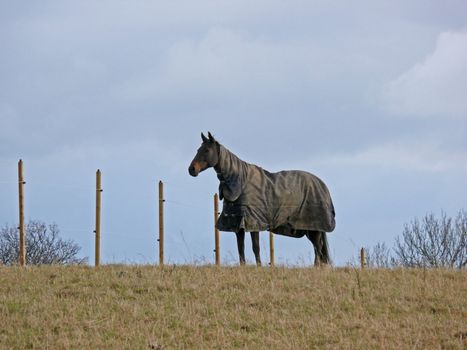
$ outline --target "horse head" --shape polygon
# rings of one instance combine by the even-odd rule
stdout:
[[[201,172],[211,167],[216,166],[219,160],[219,143],[214,138],[210,132],[209,132],[207,137],[201,132],[202,143],[189,167],[189,174],[194,177],[195,177]]]

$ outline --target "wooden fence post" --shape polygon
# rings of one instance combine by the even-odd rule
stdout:
[[[18,163],[18,179],[19,201],[19,225],[18,230],[19,228],[19,262],[20,266],[26,266],[26,242],[25,238],[24,215],[24,185],[25,183],[23,175],[23,161],[20,159]]]
[[[270,265],[272,268],[275,264],[274,244],[274,239],[273,232],[271,231],[269,231],[269,235],[270,251]]]
[[[362,247],[360,251],[360,260],[362,270],[364,267],[365,269],[366,264],[365,253],[365,249]]]
[[[95,265],[96,267],[100,265],[100,233],[101,219],[101,195],[102,191],[101,186],[101,171],[98,169],[96,173],[96,207],[95,234]]]
[[[159,246],[159,265],[163,266],[164,262],[164,203],[163,186],[163,182],[159,180],[159,240],[158,238]]]
[[[219,235],[219,231],[216,226],[217,221],[219,213],[218,193],[217,195],[217,192],[214,196],[214,222],[215,242],[215,250],[214,248],[215,256],[215,261],[216,265],[220,265],[220,246]]]

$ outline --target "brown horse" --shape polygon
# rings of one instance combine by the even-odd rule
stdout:
[[[303,171],[283,171],[275,173],[271,173],[255,165],[244,162],[223,146],[209,132],[207,137],[202,134],[202,144],[189,167],[189,174],[195,177],[201,172],[212,167],[216,172],[220,182],[219,189],[220,199],[223,199],[223,210],[216,224],[217,228],[222,231],[230,231],[236,233],[240,264],[245,264],[244,245],[245,231],[251,232],[253,250],[257,265],[261,266],[259,239],[259,232],[268,230],[277,234],[298,238],[305,236],[313,243],[315,255],[315,266],[331,263],[326,233],[334,230],[335,224],[335,211],[329,192],[325,184],[318,177]]]

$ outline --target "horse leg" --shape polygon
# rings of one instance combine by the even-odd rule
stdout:
[[[314,249],[314,256],[315,254],[314,264],[315,266],[319,266],[320,264],[320,252],[319,254],[320,249],[319,245],[318,232],[316,231],[307,231],[306,234],[307,238],[312,242]]]
[[[246,232],[242,229],[241,229],[237,232],[236,231],[237,243],[238,248],[240,263],[240,265],[245,265],[244,243],[245,233]]]
[[[256,262],[257,266],[261,266],[260,249],[259,236],[259,232],[250,232],[252,241],[252,246],[255,257]]]
[[[315,257],[314,265],[318,267],[322,265],[330,263],[327,240],[325,232],[315,231],[307,231],[306,234],[307,238],[311,241],[314,247]]]

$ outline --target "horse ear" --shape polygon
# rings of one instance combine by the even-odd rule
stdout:
[[[216,141],[210,132],[208,132],[209,140],[214,143],[215,141],[216,143]]]
[[[208,140],[208,138],[202,133],[201,132],[201,137],[203,142],[207,142]]]

